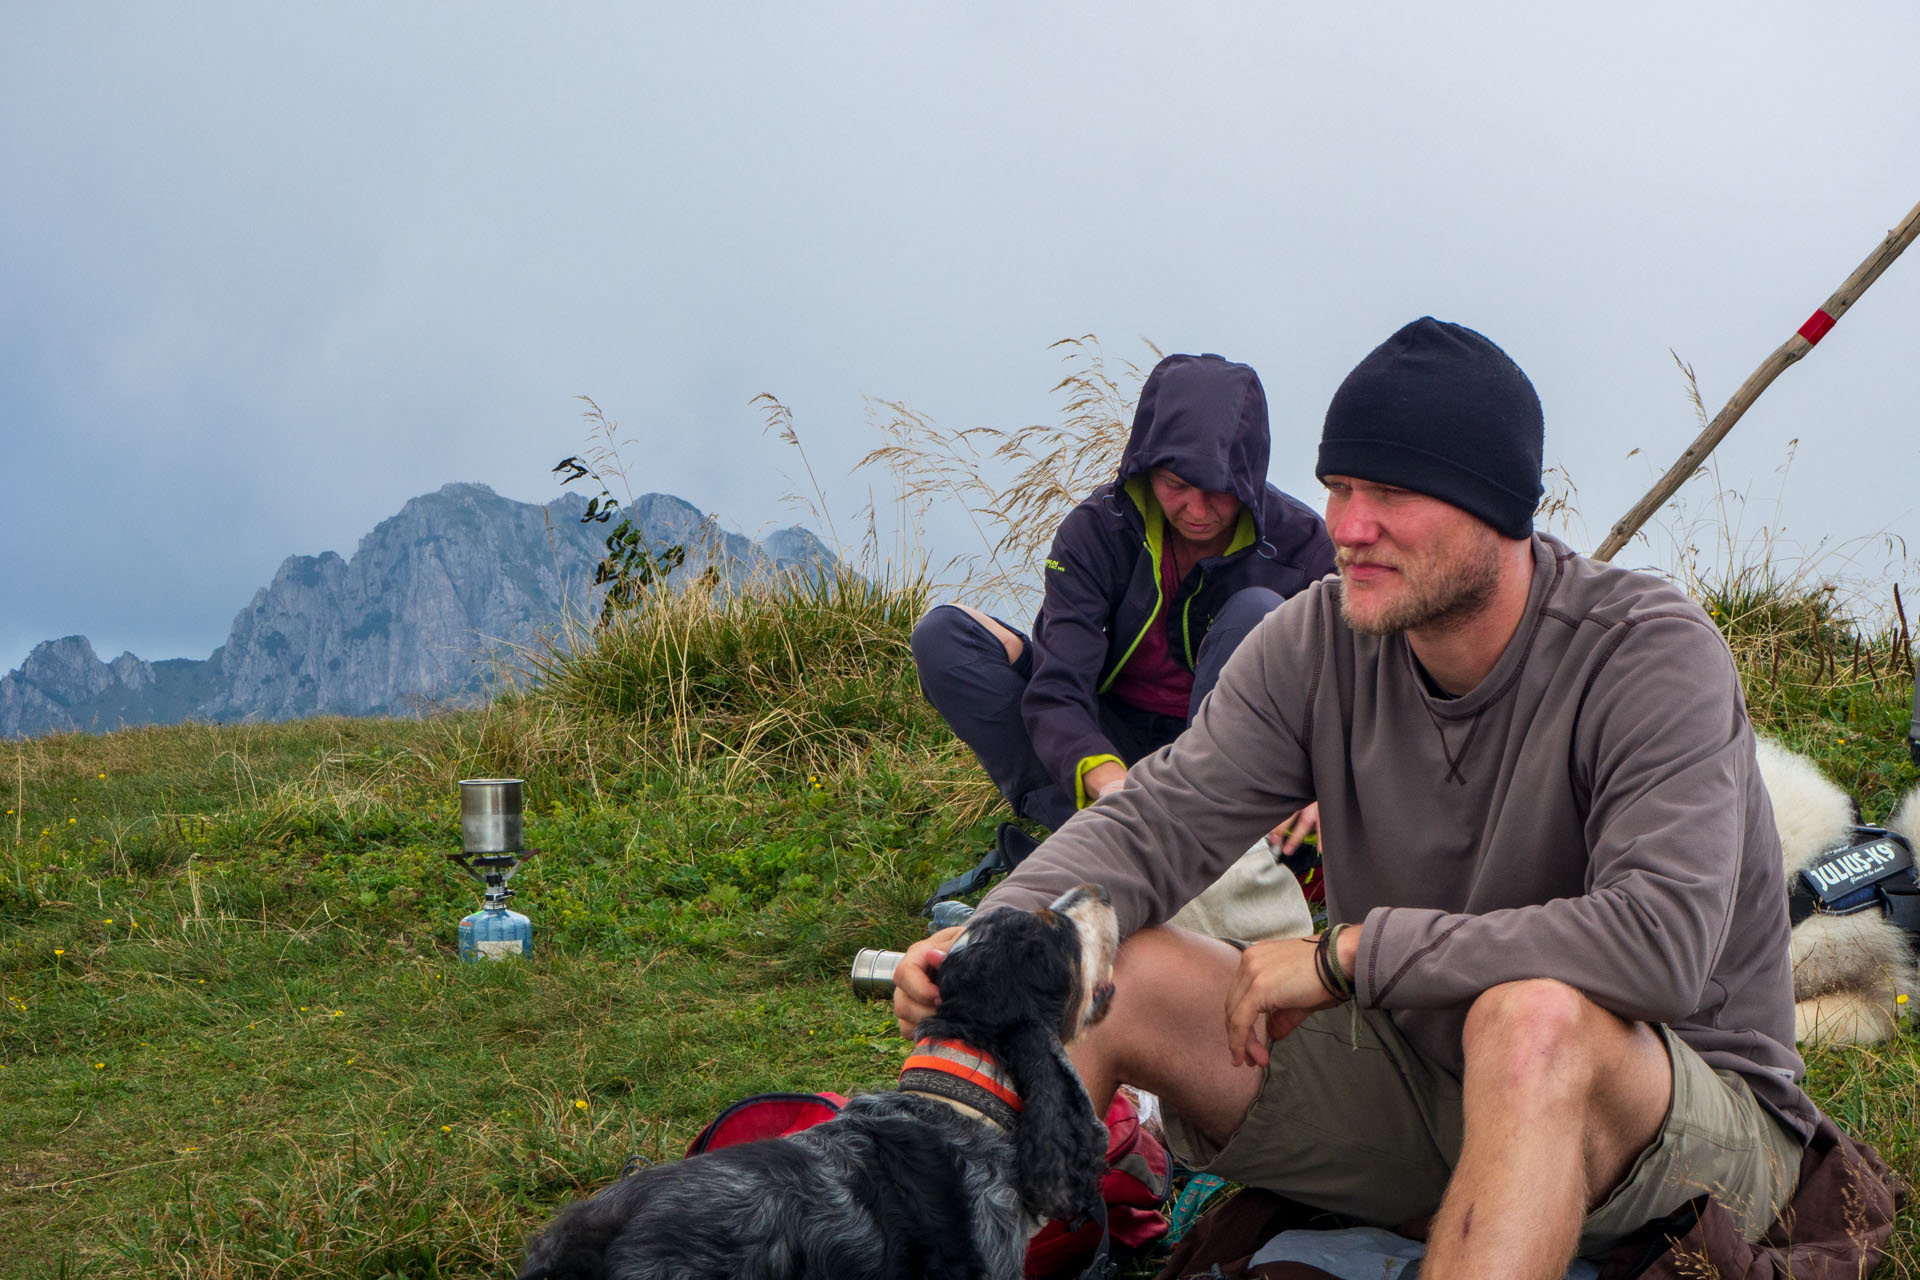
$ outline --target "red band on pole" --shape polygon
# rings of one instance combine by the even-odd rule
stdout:
[[[1797,332],[1808,342],[1809,346],[1817,344],[1836,323],[1836,319],[1823,309],[1818,309]]]

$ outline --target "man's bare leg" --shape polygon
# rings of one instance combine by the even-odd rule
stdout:
[[[1226,998],[1239,964],[1239,951],[1221,941],[1175,928],[1154,928],[1135,934],[1121,947],[1114,969],[1115,996],[1107,1018],[1075,1042],[1069,1053],[1097,1109],[1103,1113],[1119,1083],[1126,1083],[1155,1093],[1169,1111],[1184,1117],[1217,1143],[1224,1143],[1237,1129],[1263,1084],[1263,1069],[1232,1064],[1225,1029]]]
[[[1655,1140],[1665,1119],[1671,1095],[1671,1066],[1658,1033],[1647,1024],[1629,1022],[1599,1008],[1574,989],[1556,981],[1534,980],[1493,987],[1474,1002],[1465,1027],[1464,1136],[1462,1154],[1431,1228],[1422,1275],[1430,1280],[1494,1276],[1550,1280],[1562,1276],[1574,1254],[1585,1213],[1620,1183],[1640,1153]]]

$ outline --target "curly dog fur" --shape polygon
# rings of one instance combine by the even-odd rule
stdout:
[[[1062,1047],[1104,1013],[1118,933],[1105,891],[1083,885],[1040,912],[998,911],[973,919],[939,970],[940,1010],[919,1028],[919,1045],[959,1046],[986,1057],[1019,1098],[1010,1133],[972,1108],[910,1087],[855,1097],[835,1119],[785,1138],[734,1146],[638,1172],[563,1212],[533,1243],[518,1280],[789,1280],[802,1276],[862,1280],[921,1277],[1011,1280],[1020,1276],[1030,1221],[1105,1214],[1098,1183],[1105,1170],[1106,1132]]]

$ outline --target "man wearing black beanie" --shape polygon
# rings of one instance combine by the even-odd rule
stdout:
[[[1335,553],[1345,583],[1341,601],[1344,620],[1357,631],[1378,635],[1500,619],[1512,611],[1487,609],[1503,581],[1523,604],[1531,518],[1541,496],[1543,421],[1538,397],[1526,376],[1497,346],[1473,330],[1425,317],[1406,326],[1366,357],[1337,389],[1326,416],[1316,474],[1329,489],[1329,508],[1345,511],[1358,481],[1373,495],[1403,492],[1440,500],[1418,508],[1447,524],[1450,538],[1430,534],[1384,549],[1360,527]]]
[[[1352,474],[1433,496],[1474,515],[1507,538],[1526,539],[1542,492],[1543,417],[1539,400],[1527,376],[1498,346],[1471,329],[1426,317],[1405,326],[1361,361],[1336,391],[1325,417],[1317,475]]]
[[[1338,571],[1277,607],[1235,652],[1185,735],[1131,769],[1123,786],[1072,817],[981,905],[1038,909],[1080,882],[1106,886],[1124,930],[1112,1013],[1070,1051],[1096,1106],[1123,1082],[1162,1098],[1170,1145],[1188,1166],[1384,1227],[1429,1221],[1422,1278],[1562,1276],[1572,1256],[1601,1257],[1642,1227],[1710,1190],[1711,1237],[1736,1250],[1761,1237],[1793,1197],[1806,1141],[1822,1118],[1801,1088],[1777,838],[1737,675],[1723,640],[1699,606],[1665,581],[1591,561],[1531,527],[1541,490],[1542,408],[1529,380],[1497,346],[1473,330],[1423,317],[1362,359],[1331,399],[1318,460]],[[1330,928],[1317,939],[1272,939],[1240,948],[1162,925],[1280,815],[1319,802]],[[897,970],[896,1011],[908,1028],[937,1004],[936,970],[953,931],[915,943]],[[1871,1244],[1846,1232],[1825,1244],[1842,1260],[1870,1257]],[[1825,1208],[1804,1198],[1793,1206],[1803,1234]],[[1749,1270],[1730,1254],[1713,1256],[1734,1275]]]

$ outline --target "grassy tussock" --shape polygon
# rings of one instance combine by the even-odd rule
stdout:
[[[820,786],[864,776],[907,778],[917,807],[940,808],[972,823],[999,801],[997,795],[919,693],[910,650],[911,629],[932,602],[924,576],[866,576],[843,566],[817,574],[786,574],[736,587],[711,579],[656,584],[642,608],[620,614],[608,625],[526,655],[531,685],[479,712],[476,754],[549,795],[588,795],[595,803],[632,790],[639,778],[674,778],[682,792],[716,801],[754,786],[805,776]]]
[[[918,695],[908,643],[912,627],[930,603],[924,582],[874,581],[845,568],[737,590],[711,580],[653,590],[643,608],[621,614],[582,647],[549,650],[534,657],[538,690],[524,696],[533,715],[613,736],[621,756],[652,767],[684,770],[719,758],[753,771],[817,772],[863,758],[881,743],[935,738],[938,723]]]

